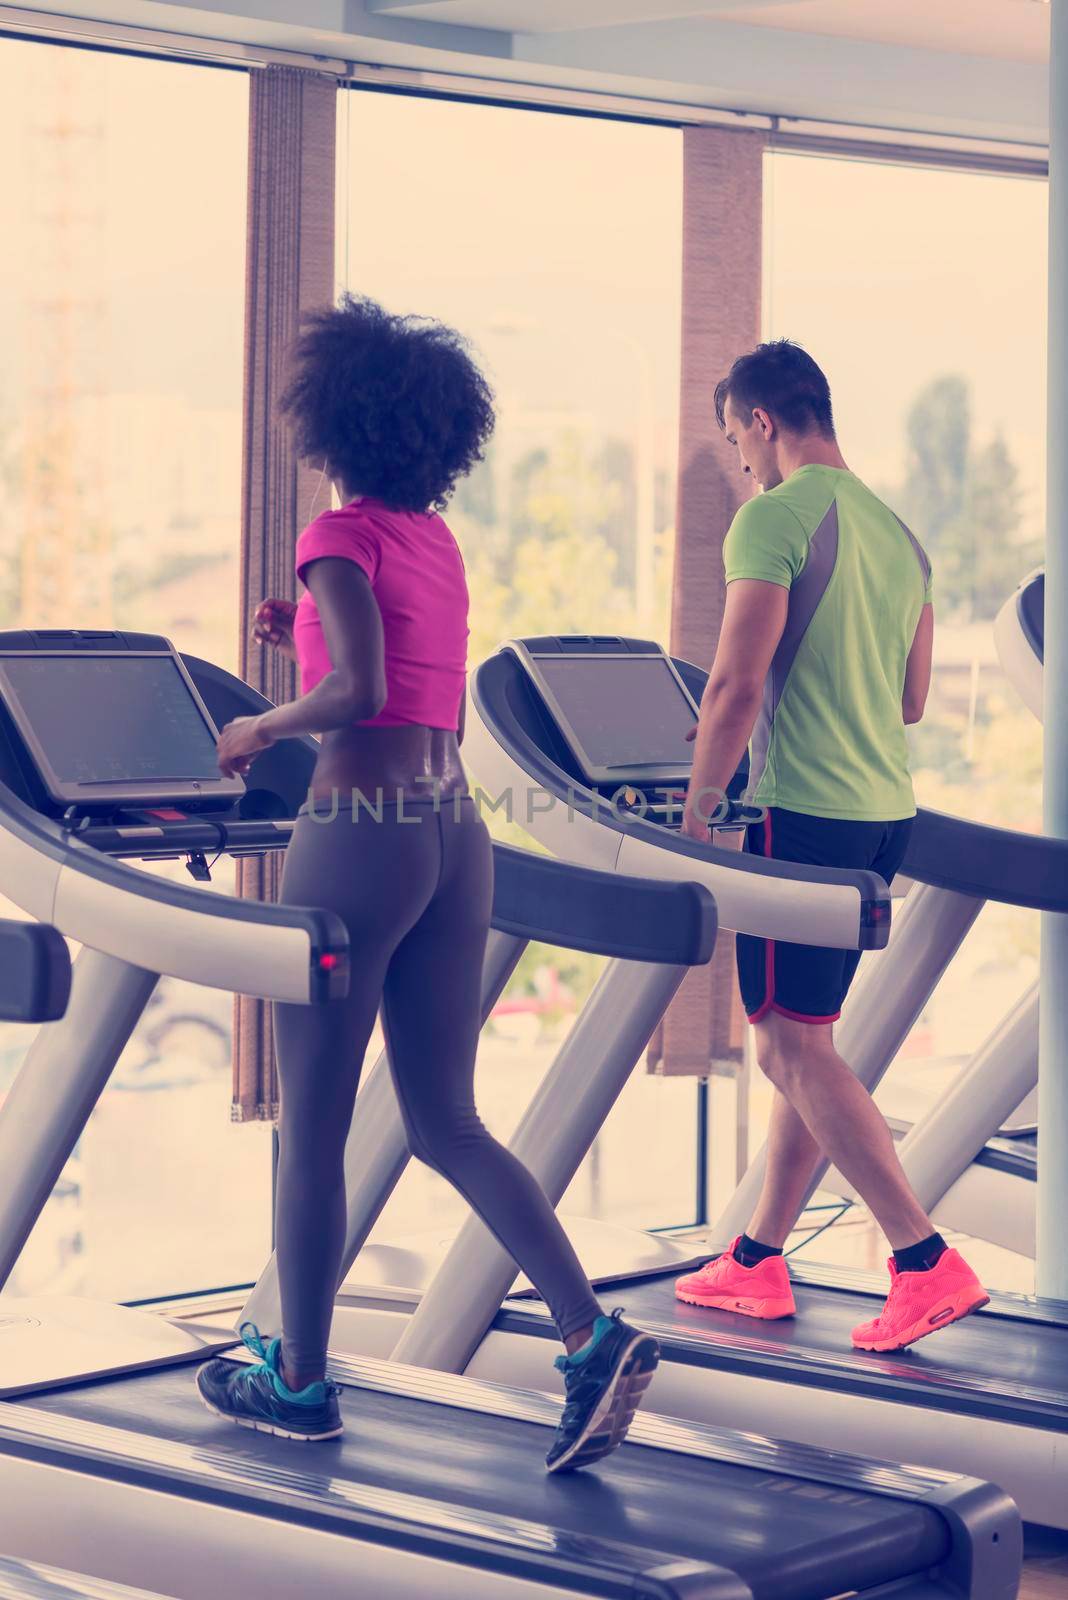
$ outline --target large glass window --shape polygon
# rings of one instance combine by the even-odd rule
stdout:
[[[497,391],[498,425],[485,464],[459,489],[450,520],[469,560],[474,591],[472,660],[480,659],[509,632],[584,629],[666,632],[677,447],[681,257],[681,134],[673,130],[538,112],[350,91],[341,97],[339,275],[343,286],[379,299],[392,310],[420,312],[450,322],[471,338]]]
[[[912,526],[934,562],[937,624],[934,679],[927,714],[913,735],[912,760],[919,802],[980,820],[1027,828],[1039,826],[1041,736],[1001,672],[993,645],[992,618],[1018,582],[1041,558],[1045,524],[1046,184],[1033,180],[777,153],[766,162],[765,336],[795,338],[820,362],[830,381],[840,442],[848,464]]]
[[[6,244],[0,257],[0,627],[117,627],[164,633],[183,650],[236,666],[248,86],[244,74],[5,39],[0,42],[0,227]],[[270,1139],[266,1127],[230,1129],[230,995],[163,979],[10,1283],[12,1290],[139,1297],[250,1277],[269,1249]],[[31,1031],[1,1026],[0,1096],[20,1065]],[[220,862],[215,887],[232,891],[232,863]]]
[[[339,283],[397,310],[438,317],[470,337],[497,393],[498,425],[484,464],[460,488],[447,515],[464,551],[472,594],[472,665],[510,636],[549,632],[621,632],[668,639],[677,457],[682,215],[682,139],[677,130],[565,115],[350,90],[340,98]],[[677,1151],[694,1148],[694,1083],[651,1080],[636,1071],[595,1154],[579,1175],[564,1208],[652,1226],[686,1221],[694,1215],[694,1175]],[[529,949],[480,1050],[478,1098],[487,1121],[497,1135],[510,1133],[602,966],[595,958],[537,947]],[[464,1207],[432,1173],[413,1168],[379,1230],[418,1229]]]

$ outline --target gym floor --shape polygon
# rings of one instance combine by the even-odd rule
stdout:
[[[1025,1533],[1025,1552],[1024,1575],[1020,1590],[1020,1600],[1064,1600],[1068,1595],[1068,1534],[1028,1526]]]

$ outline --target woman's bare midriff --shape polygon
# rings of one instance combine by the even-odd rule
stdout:
[[[353,789],[369,803],[445,799],[469,792],[455,731],[410,724],[401,726],[373,727],[354,726],[325,734],[309,790],[315,804],[349,803]]]

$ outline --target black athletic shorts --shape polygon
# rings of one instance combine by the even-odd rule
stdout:
[[[859,951],[768,940],[739,934],[736,939],[736,958],[742,998],[749,1020],[756,1023],[771,1011],[799,1021],[822,1025],[837,1020],[860,959]],[[903,861],[914,818],[881,823],[817,817],[771,806],[764,820],[747,826],[745,849],[752,854],[803,864],[875,871],[889,884]]]

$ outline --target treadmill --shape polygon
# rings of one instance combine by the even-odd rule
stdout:
[[[560,1399],[537,1391],[552,1372],[545,1345],[534,1392],[345,1353],[331,1359],[348,1425],[344,1437],[311,1451],[218,1421],[197,1404],[190,1366],[235,1337],[210,1331],[211,1307],[172,1313],[4,1297],[0,1302],[0,1547],[8,1556],[186,1600],[224,1600],[239,1585],[267,1600],[298,1594],[467,1597],[640,1596],[658,1600],[822,1600],[830,1594],[1011,1600],[1022,1562],[1019,1512],[1004,1492],[980,1481],[643,1415],[629,1442],[598,1470],[563,1480],[546,1475],[542,1459],[559,1415]],[[28,911],[48,902],[59,931],[82,939],[66,1015],[41,1031],[0,1114],[5,1194],[0,1213],[0,1260],[8,1272],[156,980],[153,968],[230,988],[327,1005],[344,990],[346,930],[324,910],[256,906],[204,891],[205,853],[282,848],[315,758],[313,741],[286,741],[259,757],[240,793],[211,793],[208,760],[218,724],[267,704],[238,680],[148,634],[0,635],[0,857],[10,868],[6,888]],[[650,1009],[666,1004],[687,969],[710,958],[717,930],[714,900],[702,885],[618,876],[496,846],[494,930],[482,982],[487,1011],[531,937],[604,953],[628,965]],[[198,885],[172,885],[122,861],[185,855]]]
[[[871,874],[835,873],[754,858],[681,838],[671,825],[672,793],[686,784],[689,760],[683,731],[693,723],[706,675],[648,641],[583,636],[530,639],[504,646],[470,676],[467,724],[468,761],[491,796],[534,788],[539,798],[525,826],[557,855],[578,865],[592,855],[604,869],[702,881],[714,889],[721,926],[765,936],[878,949],[862,969],[838,1032],[840,1049],[869,1088],[878,1083],[983,904],[983,896],[1063,911],[1068,893],[1068,844],[922,812],[904,870],[913,881],[887,949],[889,895]],[[901,1354],[854,1352],[849,1331],[882,1307],[886,1278],[792,1263],[799,1316],[770,1324],[686,1305],[673,1296],[674,1272],[616,1277],[605,1297],[659,1337],[664,1355],[650,1395],[659,1412],[997,1480],[1035,1522],[1068,1527],[1068,1390],[1068,1305],[998,1294],[984,1312]],[[498,1381],[535,1384],[553,1328],[538,1300],[509,1294],[513,1267],[473,1219],[464,1227],[431,1282],[376,1286],[373,1247],[358,1255],[379,1198],[354,1178],[393,1135],[385,1109],[371,1131],[355,1123],[349,1144],[349,1258],[355,1262],[340,1294],[334,1336],[339,1349],[369,1349],[372,1317],[391,1317],[394,1358]],[[649,1014],[634,1019],[626,978],[608,970],[524,1117],[511,1144],[557,1203],[606,1118],[649,1033]],[[706,1259],[743,1230],[762,1182],[763,1157],[757,1157],[705,1246]],[[275,1288],[268,1271],[247,1305],[261,1326],[276,1326]],[[967,1127],[955,1151],[965,1169],[987,1134],[967,1151]],[[665,727],[683,754],[666,763]],[[577,1037],[590,1016],[598,1027]]]
[[[26,923],[0,919],[0,1021],[27,1024],[57,1021],[65,1012],[71,985],[71,964],[66,940],[49,924]],[[0,1555],[0,1600],[129,1600],[164,1600],[143,1590],[135,1591],[78,1574]],[[3,1306],[0,1302],[0,1329],[4,1324]]]

